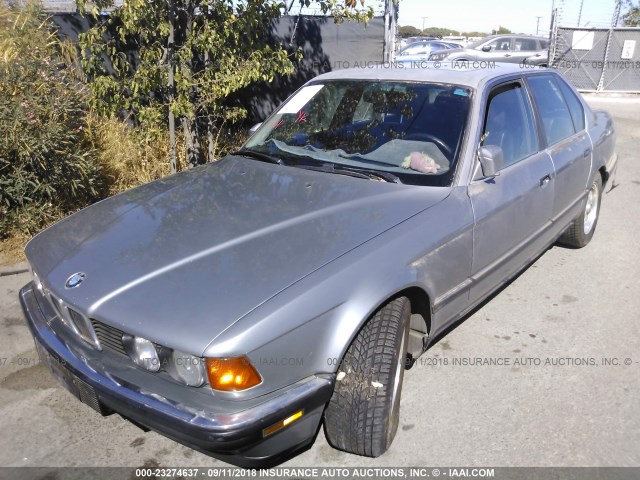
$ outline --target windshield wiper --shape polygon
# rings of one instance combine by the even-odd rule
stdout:
[[[402,183],[399,177],[389,172],[375,170],[363,169],[355,167],[338,167],[347,171],[360,173],[366,175],[370,178],[377,178],[392,183]]]
[[[283,160],[277,157],[271,155],[256,151],[246,149],[242,149],[231,153],[233,155],[237,155],[246,157],[269,163],[280,165],[284,164]]]
[[[381,180],[393,183],[401,183],[399,177],[387,172],[382,172],[363,169],[345,167],[331,163],[325,163],[321,166],[305,165],[296,165],[297,168],[301,168],[311,170],[337,174],[367,179]]]

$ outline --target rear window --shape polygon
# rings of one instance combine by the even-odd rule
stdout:
[[[538,50],[536,40],[527,38],[516,38],[514,50],[519,51],[534,51]]]

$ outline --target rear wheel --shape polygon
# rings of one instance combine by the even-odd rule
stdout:
[[[571,224],[558,240],[560,244],[573,248],[581,248],[587,245],[591,240],[594,234],[599,215],[601,201],[602,185],[602,181],[601,177],[598,173],[583,203],[583,208],[580,214]]]
[[[333,447],[347,452],[365,456],[376,457],[384,453],[390,446],[396,433],[399,420],[400,401],[409,334],[410,302],[406,297],[400,297],[386,304],[371,317],[353,341],[341,362],[333,395],[324,414],[324,426],[327,439]]]

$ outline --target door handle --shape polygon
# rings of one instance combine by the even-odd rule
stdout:
[[[511,54],[506,54],[503,56],[507,57],[511,57]]]
[[[588,148],[584,151],[583,156],[583,157],[587,158],[591,153],[592,152],[591,148]]]
[[[551,175],[546,175],[540,179],[540,186],[541,188],[545,188],[551,181]]]

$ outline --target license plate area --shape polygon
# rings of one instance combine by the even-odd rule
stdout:
[[[36,339],[35,344],[41,362],[45,364],[56,380],[60,383],[71,393],[83,403],[87,405],[105,417],[111,413],[109,409],[101,403],[94,388],[79,378],[68,370],[65,365],[65,361],[52,356]]]

